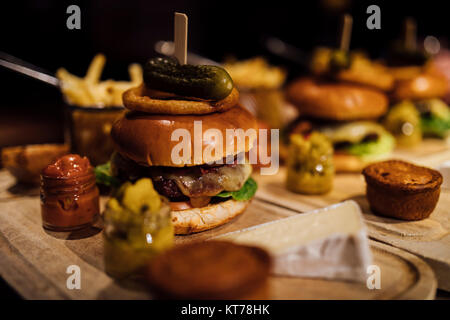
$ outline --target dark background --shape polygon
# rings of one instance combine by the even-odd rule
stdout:
[[[445,41],[449,37],[448,14],[443,1],[377,1],[347,0],[287,1],[244,1],[162,0],[158,1],[140,0],[117,1],[113,0],[81,1],[71,0],[30,0],[2,2],[0,13],[0,50],[54,73],[58,67],[63,66],[76,75],[83,75],[95,53],[102,52],[108,57],[103,78],[128,79],[127,66],[133,62],[142,63],[155,54],[153,47],[157,40],[173,40],[173,11],[187,12],[189,19],[189,49],[214,60],[221,61],[227,57],[247,58],[258,55],[266,56],[272,63],[285,66],[291,78],[303,71],[299,66],[269,54],[262,44],[262,38],[269,36],[275,36],[307,52],[317,45],[337,45],[341,15],[346,11],[354,16],[352,48],[363,48],[374,57],[382,56],[390,42],[401,35],[404,17],[411,16],[417,19],[419,37],[434,35]],[[18,144],[46,142],[57,142],[62,140],[62,125],[61,98],[57,89],[0,67],[1,98],[0,107],[0,147]],[[366,7],[372,3],[381,7],[381,30],[367,30],[366,25]],[[67,30],[66,25],[66,8],[73,3],[81,7],[81,30]]]

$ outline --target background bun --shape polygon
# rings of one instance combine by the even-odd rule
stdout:
[[[395,89],[393,93],[394,98],[398,100],[408,99],[415,100],[438,98],[444,97],[446,94],[448,89],[448,85],[446,79],[438,75],[424,73],[408,79],[398,81]]]
[[[335,153],[333,156],[333,160],[336,172],[361,173],[364,168],[368,165],[375,162],[382,161],[390,156],[387,154],[371,161],[365,161],[360,157],[354,155],[343,153]]]
[[[311,78],[301,78],[290,85],[287,90],[287,99],[296,106],[301,113],[307,115],[317,118],[333,120],[353,120],[372,119],[380,117],[387,111],[388,101],[386,95],[379,91],[360,86],[343,83],[330,83],[324,82]]]
[[[333,161],[336,172],[356,172],[360,173],[367,165],[367,163],[363,161],[360,157],[354,155],[341,153],[335,153],[333,157]]]
[[[226,223],[240,214],[245,211],[251,200],[245,201],[237,201],[232,199],[215,204],[210,204],[206,207],[196,208],[178,211],[172,211],[172,222],[174,226],[175,234],[189,234],[208,230]]]
[[[191,166],[217,161],[229,155],[235,155],[242,152],[248,152],[254,145],[257,136],[257,123],[254,117],[246,110],[238,106],[221,113],[216,113],[205,115],[155,115],[136,112],[129,112],[113,124],[111,135],[119,153],[141,165],[152,166],[170,166],[174,167]],[[212,154],[196,162],[194,158],[194,121],[201,121],[203,134],[209,129],[217,129],[223,134],[223,153]],[[181,137],[175,141],[171,141],[172,133],[177,129],[185,129],[190,133],[191,145],[191,156],[181,163],[174,163],[171,157],[172,149],[183,141]],[[235,138],[234,149],[230,148],[231,153],[226,155],[226,129],[244,129],[242,130],[255,129],[255,135],[238,142]],[[202,141],[202,153],[208,147],[212,149],[220,142],[211,137]]]
[[[236,88],[233,88],[232,92],[224,99],[217,101],[197,100],[189,100],[177,98],[176,96],[159,99],[151,97],[151,91],[146,89],[142,84],[141,86],[129,89],[123,93],[123,102],[126,108],[133,110],[156,114],[206,114],[216,112],[223,112],[235,106],[238,102],[239,98],[239,94]]]

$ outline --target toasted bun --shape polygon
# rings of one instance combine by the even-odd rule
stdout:
[[[287,90],[287,99],[296,106],[301,113],[313,117],[332,120],[352,120],[373,119],[381,116],[387,111],[388,103],[388,99],[382,92],[364,87],[345,83],[329,83],[310,78],[303,78],[296,81],[289,86]]]
[[[191,243],[176,246],[158,256],[148,265],[146,275],[150,286],[157,298],[169,299],[269,299],[268,282],[272,263],[269,253],[259,247],[246,246],[224,241],[198,241]]]
[[[195,208],[178,211],[172,211],[172,220],[176,234],[189,234],[208,230],[226,223],[245,211],[250,202],[251,201],[244,201],[229,200],[215,204],[209,204],[208,206],[200,208]]]
[[[119,153],[141,165],[152,166],[170,166],[174,167],[193,166],[216,161],[226,157],[249,151],[253,146],[257,137],[257,124],[255,118],[247,111],[241,107],[235,107],[222,113],[215,113],[207,115],[156,115],[134,112],[129,112],[113,124],[111,135]],[[223,141],[216,141],[214,136],[207,137],[202,139],[202,153],[199,158],[195,159],[194,126],[194,121],[201,121],[203,134],[209,129],[216,129],[222,133]],[[241,129],[245,132],[249,129],[254,129],[254,134],[240,141],[234,140],[234,149],[231,147],[232,141],[226,141],[226,129]],[[184,159],[172,159],[172,150],[175,155],[183,154],[181,146],[184,141],[183,133],[190,133],[191,154]],[[176,129],[180,129],[180,136],[175,136],[172,142],[172,134]],[[221,143],[223,144],[222,153],[213,148]],[[227,151],[227,142],[229,142],[229,146]]]
[[[368,165],[372,163],[385,160],[389,158],[390,154],[379,155],[371,160],[372,161],[364,160],[359,156],[343,153],[334,153],[333,160],[336,172],[350,172],[361,173],[364,168]]]
[[[402,80],[397,81],[396,87],[393,93],[393,97],[398,100],[408,99],[415,100],[427,99],[436,98],[440,98],[445,96],[448,90],[448,86],[447,82],[445,78],[439,75],[435,74],[423,73],[408,79]]]
[[[143,84],[141,86],[130,89],[124,92],[123,97],[124,106],[129,109],[154,114],[207,114],[215,112],[223,112],[235,106],[238,102],[239,98],[239,94],[236,88],[233,88],[232,92],[224,99],[218,101],[198,100],[187,100],[168,95],[168,98],[163,99],[151,98],[153,92],[145,88]]]
[[[341,153],[335,153],[333,157],[334,166],[336,172],[361,172],[367,164],[367,163],[363,161],[360,157],[354,155]]]

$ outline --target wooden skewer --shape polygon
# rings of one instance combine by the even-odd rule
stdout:
[[[352,26],[353,20],[351,15],[347,14],[345,14],[343,18],[343,23],[341,36],[340,43],[340,49],[346,52],[348,52],[349,51],[351,35],[352,31]]]
[[[408,17],[405,21],[405,39],[404,37],[405,43],[405,48],[412,51],[416,50],[417,40],[416,30],[417,30],[416,22],[414,18]]]
[[[187,64],[187,40],[188,22],[188,18],[186,14],[175,12],[174,31],[174,38],[175,48],[174,55],[177,59],[180,64]]]

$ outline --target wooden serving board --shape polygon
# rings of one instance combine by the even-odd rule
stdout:
[[[82,232],[64,233],[47,233],[41,226],[39,199],[37,196],[16,197],[0,200],[0,275],[25,298],[30,299],[148,299],[152,296],[146,289],[142,281],[122,283],[117,282],[104,273],[103,252],[103,244],[100,224]],[[370,241],[375,264],[381,268],[381,290],[370,290],[362,283],[313,279],[281,277],[270,277],[271,299],[434,299],[437,283],[431,268],[421,259],[409,253],[375,241]],[[218,235],[292,215],[296,212],[257,200],[254,200],[245,213],[229,223],[216,229],[193,235],[176,237],[176,243],[204,240]],[[66,288],[67,277],[66,270],[69,265],[78,265],[81,270],[81,290],[70,290]],[[3,171],[0,179],[5,176]]]
[[[355,200],[361,207],[368,225],[370,237],[418,255],[426,260],[436,273],[439,288],[450,292],[450,189],[442,189],[439,202],[435,210],[429,218],[421,221],[410,222],[376,216],[371,213],[365,194],[365,183],[362,174],[337,174],[334,180],[334,189],[327,194],[315,196],[298,194],[288,191],[285,187],[286,168],[280,168],[278,174],[271,176],[255,176],[258,184],[257,198],[299,212],[304,212],[323,207],[349,199]],[[401,159],[423,165],[433,167],[438,165],[444,161],[450,159],[450,147],[440,140],[428,140],[419,146],[413,149],[397,150],[391,158]]]

